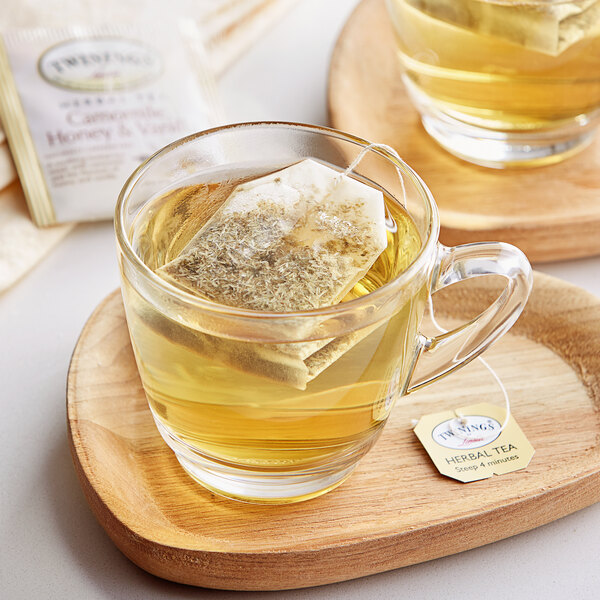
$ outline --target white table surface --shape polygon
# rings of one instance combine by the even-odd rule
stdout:
[[[124,598],[131,599],[176,598],[256,598],[316,600],[389,598],[534,599],[600,599],[600,503],[533,531],[477,549],[427,563],[343,583],[310,589],[271,593],[236,593],[192,588],[160,580],[137,568],[117,550],[91,514],[76,479],[69,452],[65,422],[65,383],[70,356],[85,321],[101,299],[119,284],[111,224],[81,225],[37,267],[0,298],[0,390],[3,409],[0,424],[0,597],[8,600],[48,598],[69,599]],[[230,121],[276,119],[327,124],[325,94],[329,55],[341,27],[357,1],[353,0],[305,0],[236,64],[219,84]],[[537,267],[543,271],[574,283],[600,296],[600,257]]]

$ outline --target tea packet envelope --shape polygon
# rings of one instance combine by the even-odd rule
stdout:
[[[140,19],[133,23],[8,30],[0,36],[0,115],[33,220],[38,226],[77,221],[87,221],[112,218],[119,191],[133,170],[154,152],[174,140],[212,125],[218,110],[213,82],[196,25],[190,20],[166,17],[154,22]]]
[[[568,2],[560,4],[532,5],[518,3],[508,4],[497,4],[475,0],[408,0],[412,6],[434,17],[479,33],[506,39],[511,42],[555,57],[585,37],[600,34],[600,2],[596,0],[585,0],[578,2]]]
[[[278,172],[238,185],[224,203],[191,240],[178,257],[156,271],[160,276],[176,286],[218,303],[260,311],[277,312],[303,311],[338,304],[367,272],[387,245],[383,196],[381,192],[313,160],[305,160]],[[293,343],[264,345],[238,343],[230,354],[233,366],[250,365],[254,360],[238,356],[241,348],[272,364],[270,370],[260,373],[281,380],[278,363],[295,373],[284,377],[292,386],[304,389],[309,380],[315,377],[372,329],[355,332],[336,340],[327,339]],[[293,333],[300,339],[312,333],[299,330]],[[223,355],[223,346],[237,344],[223,340],[219,355]]]

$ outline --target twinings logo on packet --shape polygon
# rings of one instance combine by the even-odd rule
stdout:
[[[162,62],[159,54],[152,48],[138,41],[114,37],[103,38],[75,38],[55,45],[42,54],[38,63],[39,72],[46,81],[63,88],[85,91],[102,91],[128,89],[150,81],[160,76],[162,69]]]
[[[470,482],[488,478],[494,475],[500,475],[526,468],[533,456],[535,451],[514,419],[512,414],[503,430],[501,424],[504,420],[503,409],[487,402],[460,408],[455,411],[446,411],[434,414],[426,415],[420,419],[414,431],[440,473],[463,482]],[[457,414],[463,415],[461,419],[457,419]]]
[[[446,448],[455,449],[474,449],[488,444],[498,438],[501,432],[501,424],[490,417],[479,415],[469,415],[468,422],[454,426],[455,418],[445,420],[435,427],[432,433],[432,437],[436,443]]]

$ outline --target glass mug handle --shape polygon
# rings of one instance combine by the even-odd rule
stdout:
[[[410,380],[406,393],[414,391],[437,380],[474,359],[512,326],[522,312],[532,287],[533,278],[531,266],[523,253],[517,248],[509,244],[498,242],[482,242],[449,247],[439,244],[438,256],[433,275],[432,293],[452,284],[474,277],[485,275],[500,275],[506,279],[506,286],[498,298],[478,316],[468,323],[446,333],[429,338],[421,336],[421,351],[416,362],[416,367]]]

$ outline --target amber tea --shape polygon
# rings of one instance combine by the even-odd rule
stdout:
[[[217,464],[266,471],[319,469],[320,464],[336,459],[347,465],[374,442],[415,360],[417,330],[428,294],[426,278],[392,317],[365,327],[355,326],[342,336],[322,339],[304,326],[298,328],[295,340],[276,343],[249,341],[240,331],[225,331],[221,337],[205,331],[203,324],[157,308],[123,277],[128,322],[140,372],[153,414],[165,439],[175,436],[195,454]],[[252,211],[244,212],[245,220],[226,206],[234,206],[233,192],[251,184],[261,173],[230,173],[224,179],[186,184],[149,202],[133,222],[130,237],[135,252],[152,271],[175,287],[220,304],[258,310],[302,310],[349,301],[376,290],[404,271],[421,250],[421,239],[413,221],[396,200],[377,188],[385,200],[381,207],[382,240],[368,226],[369,213],[356,214],[339,199],[335,213],[331,196],[327,201],[328,213],[314,211],[299,215],[262,204],[259,219],[251,220]],[[344,240],[328,238],[331,231],[344,233]],[[237,202],[247,208],[247,200],[242,196]],[[361,192],[364,204],[368,196]]]

